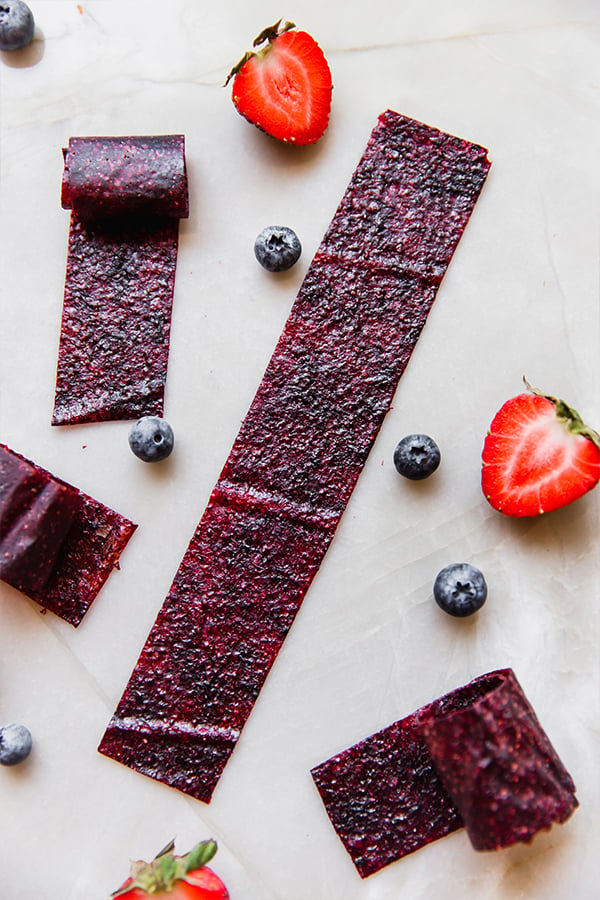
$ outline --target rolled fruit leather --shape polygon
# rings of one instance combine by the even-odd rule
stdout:
[[[511,669],[504,669],[485,675],[486,689],[471,702],[464,702],[472,688],[459,689],[425,707],[419,714],[419,726],[437,772],[460,813],[471,842],[476,850],[494,850],[520,842],[529,842],[537,832],[567,819],[578,805],[573,781],[555,751]],[[471,684],[482,683],[482,678]]]
[[[38,603],[75,626],[79,624],[114,568],[137,525],[5,445],[0,443],[0,578]]]
[[[188,188],[183,135],[155,136],[71,138],[65,151],[61,206],[71,210],[68,253],[52,425],[61,425],[163,415],[178,242],[179,220],[188,216]]]
[[[55,479],[48,473],[13,453],[4,445],[0,445],[0,578],[26,594],[42,591],[56,566],[57,558],[77,514],[79,506],[79,497],[76,489]]]
[[[315,767],[311,773],[333,826],[362,878],[464,826],[476,850],[495,850],[519,842],[530,842],[538,831],[565,821],[578,806],[574,783],[547,737],[511,669],[491,671],[460,687]]]

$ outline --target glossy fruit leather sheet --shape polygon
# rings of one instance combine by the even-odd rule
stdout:
[[[504,669],[484,674],[315,767],[311,773],[334,828],[363,878],[463,826],[476,850],[493,850],[531,839],[540,830],[567,819],[578,805],[573,782],[551,745],[512,670]]]
[[[73,625],[78,625],[118,561],[122,552],[137,526],[116,512],[0,443],[0,578]]]
[[[162,416],[167,372],[172,306],[177,256],[179,219],[188,215],[188,198],[183,135],[160,136],[72,138],[64,151],[65,163],[62,187],[62,206],[71,209],[67,264],[53,418],[54,425],[137,418],[149,414]]]
[[[133,673],[99,748],[101,752],[147,775],[208,802],[310,584],[321,563],[423,327],[441,281],[490,169],[484,149],[389,111],[382,114],[330,226],[310,266],[260,386]]]

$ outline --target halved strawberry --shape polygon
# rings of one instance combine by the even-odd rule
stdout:
[[[261,50],[248,52],[230,72],[225,84],[234,76],[232,98],[237,111],[253,124],[277,139],[299,145],[312,144],[320,138],[328,125],[332,94],[332,78],[325,56],[315,40],[306,32],[296,31],[293,23],[280,21],[259,33],[253,44],[254,48],[264,44]]]
[[[600,479],[600,435],[586,426],[577,412],[563,401],[543,394],[530,388],[530,393],[523,393],[507,401],[494,417],[483,446],[482,490],[492,506],[506,515],[520,517],[537,515],[568,505],[592,489]]]
[[[217,846],[213,840],[199,842],[189,853],[182,856],[174,856],[174,845],[172,841],[160,851],[151,863],[140,861],[132,863],[130,876],[119,889],[112,893],[111,897],[129,900],[144,900],[149,896],[171,900],[229,900],[229,894],[221,879],[205,864],[216,854]]]

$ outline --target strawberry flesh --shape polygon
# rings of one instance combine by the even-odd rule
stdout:
[[[485,441],[483,450],[482,489],[491,505],[506,515],[520,517],[537,515],[563,507],[578,499],[594,487],[600,478],[600,449],[593,438],[577,432],[571,425],[575,421],[569,416],[559,415],[559,401],[534,393],[524,393],[507,401],[495,416]]]
[[[118,895],[126,900],[145,900],[149,897],[153,897],[157,900],[161,898],[168,898],[168,900],[229,900],[229,895],[221,879],[209,868],[203,867],[202,869],[189,874],[196,877],[196,882],[192,884],[184,881],[179,881],[170,889],[150,893],[138,887],[134,887]],[[133,881],[128,878],[129,883]]]
[[[322,50],[310,35],[301,31],[286,31],[270,40],[266,47],[246,60],[236,75],[233,84],[233,101],[239,113],[252,123],[277,139],[301,145],[313,144],[322,136],[328,124],[332,93],[331,73]]]

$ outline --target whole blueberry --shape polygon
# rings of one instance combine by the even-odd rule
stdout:
[[[254,253],[259,263],[268,271],[275,272],[287,270],[296,263],[301,254],[301,244],[295,232],[290,228],[283,226],[268,226],[259,233],[254,245]]]
[[[25,760],[31,752],[32,746],[32,737],[30,732],[25,726],[17,724],[10,724],[0,727],[0,764],[7,766],[15,765]]]
[[[0,0],[0,50],[15,50],[26,46],[33,38],[35,25],[33,16],[27,4],[19,0]]]
[[[163,419],[156,416],[144,416],[131,426],[128,439],[131,450],[137,457],[146,462],[157,462],[166,459],[172,452],[174,445],[174,434],[170,425]]]
[[[433,439],[425,434],[409,434],[398,443],[394,452],[393,459],[396,470],[403,476],[412,480],[421,480],[428,477],[438,468],[441,458],[439,447]]]
[[[487,597],[487,585],[484,577],[480,570],[468,563],[455,563],[447,566],[440,571],[435,580],[433,590],[434,597],[439,607],[447,613],[456,617],[465,617],[474,613],[482,607]]]

